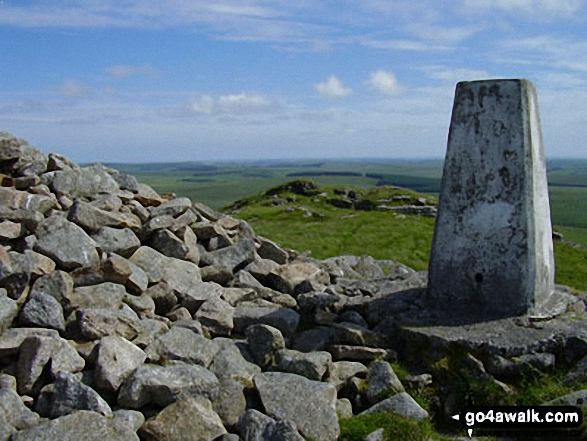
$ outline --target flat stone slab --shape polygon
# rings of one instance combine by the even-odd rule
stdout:
[[[407,352],[421,353],[423,344],[430,350],[446,348],[453,344],[461,344],[466,350],[490,354],[496,354],[508,357],[518,356],[532,352],[552,352],[580,350],[579,346],[583,347],[582,352],[587,353],[587,319],[557,318],[543,322],[534,322],[526,318],[513,318],[456,326],[400,326],[399,333],[402,341],[411,343],[404,348]]]

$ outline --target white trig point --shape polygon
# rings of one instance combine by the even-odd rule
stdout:
[[[552,234],[545,161],[540,125],[536,92],[532,82],[522,79],[463,82],[457,84],[449,134],[429,269],[428,299],[439,309],[453,314],[468,314],[486,319],[521,315],[540,305],[554,290],[554,264]]]

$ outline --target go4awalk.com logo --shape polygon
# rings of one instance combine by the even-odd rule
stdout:
[[[459,413],[451,417],[466,427],[469,437],[471,437],[474,429],[485,429],[490,431],[509,432],[545,430],[560,431],[561,435],[570,429],[578,429],[583,421],[583,414],[580,408],[572,406],[468,406]]]

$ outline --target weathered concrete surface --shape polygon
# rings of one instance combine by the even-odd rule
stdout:
[[[554,264],[551,226],[544,155],[541,136],[536,93],[533,84],[526,80],[489,80],[461,83],[457,85],[442,181],[438,215],[436,223],[429,269],[429,300],[432,305],[455,314],[471,314],[483,319],[522,315],[544,302],[554,289]]]

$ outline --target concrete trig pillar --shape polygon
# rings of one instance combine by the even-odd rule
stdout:
[[[526,79],[462,82],[457,85],[449,134],[429,269],[428,298],[434,307],[452,314],[467,314],[487,319],[520,315],[530,312],[533,306],[539,306],[554,290],[554,264],[552,234],[544,153],[543,149],[536,92],[532,83]]]

